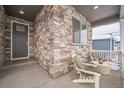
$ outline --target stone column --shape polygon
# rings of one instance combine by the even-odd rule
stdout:
[[[53,6],[44,6],[41,11],[37,16],[34,22],[35,26],[34,29],[34,46],[35,44],[34,50],[35,58],[42,68],[48,71],[50,76],[54,78],[62,75],[68,72],[73,69],[73,59],[72,55],[73,55],[76,53],[82,56],[83,60],[86,61],[88,60],[86,56],[84,56],[89,54],[88,53],[90,49],[92,46],[92,37],[91,26],[89,22],[77,11],[71,6],[61,5]],[[73,40],[72,38],[73,34],[72,29],[73,29],[72,24],[72,17],[74,17],[81,21],[81,22],[85,22],[87,26],[88,36],[88,41],[87,45],[84,46],[79,44],[73,44]],[[85,55],[83,56],[81,55]]]
[[[124,4],[122,7],[121,5],[120,16],[120,36],[121,48],[122,58],[121,61],[122,59],[121,63],[122,61],[121,69],[121,73],[122,83],[122,87],[124,87]]]
[[[120,41],[121,41],[121,52],[122,52],[122,56],[124,56],[124,41],[123,40],[124,40],[124,19],[122,19],[120,20],[120,26],[121,26],[121,29],[120,29],[121,32],[120,32],[121,34],[120,34]],[[122,60],[122,69],[124,69],[123,66],[124,66],[124,60]],[[124,74],[123,74],[123,78],[124,78]],[[124,70],[123,71],[124,71]]]

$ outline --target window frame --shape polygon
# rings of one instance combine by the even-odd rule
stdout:
[[[81,39],[80,35],[81,33],[80,29],[81,31],[81,27],[80,25],[79,34],[79,42],[74,42],[74,32],[77,32],[73,30],[73,19],[74,19],[78,20],[80,24],[79,25],[81,24],[80,20],[76,19],[78,18],[72,17],[72,28],[73,36],[72,34],[73,43],[78,44],[80,44]]]
[[[85,38],[87,39],[86,42],[79,42],[83,45],[88,45],[88,28],[86,24],[86,37]],[[85,24],[82,22],[81,23],[81,31],[79,32],[83,31],[82,26],[83,25]],[[86,21],[85,19],[84,21]],[[80,37],[81,37],[81,36],[80,35]]]
[[[86,45],[88,44],[88,34],[87,34],[86,39],[87,37],[87,42],[82,43],[81,40],[81,36],[82,26],[84,23],[78,19],[76,17],[72,16],[72,38],[73,42],[72,40],[73,45]],[[74,42],[74,36],[73,23],[73,18],[79,21],[80,25],[79,36],[79,42],[77,43],[78,42]],[[86,29],[87,29],[88,28],[86,24]],[[85,30],[87,31],[86,33],[88,33],[88,31],[89,30]],[[76,32],[76,31],[75,30],[75,32]],[[84,43],[85,43],[86,44],[84,44]]]

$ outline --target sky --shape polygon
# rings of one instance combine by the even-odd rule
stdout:
[[[93,37],[91,38],[95,39],[99,39],[98,38],[100,39],[103,38],[108,38],[113,36],[114,37],[119,41],[120,41],[120,26],[119,22],[114,23],[110,24],[109,24],[96,27],[93,28]],[[112,34],[112,35],[109,34],[113,33]]]

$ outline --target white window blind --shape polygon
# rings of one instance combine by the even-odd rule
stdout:
[[[86,25],[82,25],[81,34],[81,44],[86,45],[87,43],[87,29]]]
[[[73,43],[79,43],[83,45],[86,45],[87,43],[87,25],[85,24],[81,24],[81,22],[77,19],[73,17],[72,19],[73,29]]]

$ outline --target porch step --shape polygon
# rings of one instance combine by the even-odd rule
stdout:
[[[7,62],[3,65],[2,69],[4,70],[5,69],[16,67],[23,66],[24,65],[35,64],[37,63],[33,60],[31,61],[26,61],[28,62],[24,61],[23,63],[16,62],[16,63],[11,61],[7,63]]]

